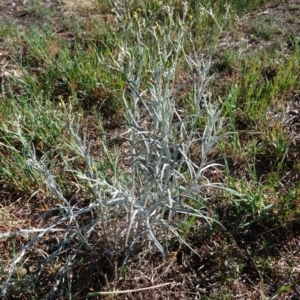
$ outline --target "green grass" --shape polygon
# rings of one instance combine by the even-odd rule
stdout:
[[[292,272],[292,255],[289,250],[275,247],[288,234],[297,238],[297,219],[299,215],[299,141],[286,128],[286,102],[292,93],[299,93],[299,45],[296,34],[285,37],[290,53],[274,53],[278,40],[261,50],[238,52],[235,47],[222,48],[217,45],[226,32],[233,32],[238,18],[267,2],[263,1],[202,1],[201,5],[193,1],[117,1],[104,5],[99,1],[93,8],[81,8],[74,12],[79,17],[57,16],[56,6],[44,10],[40,0],[24,8],[29,17],[25,24],[16,24],[8,20],[0,26],[0,43],[12,58],[1,74],[0,129],[0,184],[2,188],[0,208],[0,236],[5,242],[1,253],[6,260],[0,260],[0,285],[9,298],[18,293],[25,299],[43,298],[48,295],[65,299],[81,299],[99,296],[101,291],[128,290],[155,285],[168,293],[160,284],[171,282],[178,276],[188,276],[190,283],[174,290],[198,295],[199,299],[232,299],[245,281],[262,298],[291,293],[298,280]],[[249,29],[256,37],[270,42],[277,34],[271,17],[252,20]],[[275,263],[277,255],[291,264],[283,273]],[[276,281],[276,285],[268,287],[270,276]],[[139,284],[135,280],[137,272],[143,278]],[[290,283],[283,280],[288,272],[291,278]],[[154,280],[146,277],[151,270]],[[34,18],[42,13],[43,18]]]

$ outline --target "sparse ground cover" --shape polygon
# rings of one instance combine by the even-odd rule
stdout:
[[[116,0],[104,4],[99,1],[2,1],[0,5],[0,81],[0,281],[3,297],[10,299],[141,299],[296,299],[300,298],[299,207],[299,158],[300,128],[299,62],[300,2],[295,0],[277,1],[152,1]]]

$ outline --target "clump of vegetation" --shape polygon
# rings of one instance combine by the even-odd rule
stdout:
[[[296,258],[278,247],[278,240],[289,232],[292,246],[297,233],[293,230],[299,213],[298,192],[298,160],[299,137],[296,130],[298,122],[294,112],[298,95],[299,53],[295,43],[290,48],[291,37],[287,36],[287,54],[264,51],[251,52],[241,44],[238,50],[228,35],[246,9],[259,8],[260,0],[241,6],[241,1],[196,4],[191,1],[126,1],[116,0],[104,5],[100,3],[73,11],[66,9],[64,21],[57,17],[53,5],[44,10],[45,20],[34,18],[44,3],[28,4],[23,11],[29,23],[32,16],[35,26],[9,21],[0,28],[0,41],[6,42],[5,53],[12,53],[3,66],[1,78],[0,127],[0,183],[3,200],[0,207],[0,237],[3,241],[0,263],[2,297],[78,299],[116,294],[145,293],[152,288],[172,299],[188,298],[190,293],[198,299],[227,299],[244,290],[248,297],[276,297],[281,294],[291,292],[298,281],[297,275],[289,268],[278,270],[275,257],[281,256],[286,267]],[[267,17],[261,26],[250,23],[249,34],[263,37],[269,49],[277,46],[269,43],[274,33]],[[189,278],[189,282],[173,287],[174,295],[167,289],[174,280]],[[273,275],[277,284],[265,283]],[[236,28],[231,35],[238,36]],[[249,290],[245,283],[254,287]]]

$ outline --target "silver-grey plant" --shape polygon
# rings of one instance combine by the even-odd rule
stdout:
[[[146,236],[160,252],[164,252],[163,240],[167,240],[171,234],[188,246],[181,237],[180,231],[174,222],[174,215],[181,214],[203,218],[208,222],[212,220],[198,207],[207,200],[200,197],[200,190],[222,186],[218,183],[211,182],[205,176],[206,169],[219,167],[219,164],[209,162],[208,155],[219,140],[223,125],[221,103],[213,103],[208,89],[210,60],[196,51],[189,55],[184,51],[185,40],[189,38],[188,28],[185,21],[187,14],[187,6],[185,6],[183,17],[177,20],[176,36],[174,39],[174,14],[169,6],[162,6],[170,20],[169,25],[162,28],[158,26],[146,27],[144,18],[136,16],[122,28],[126,34],[125,40],[130,40],[129,35],[134,35],[135,45],[120,42],[118,56],[111,62],[111,68],[120,72],[127,78],[129,92],[124,93],[123,99],[126,107],[126,131],[122,136],[127,141],[130,160],[130,169],[116,189],[115,197],[122,203],[127,215],[127,224],[125,246],[130,242],[125,261],[136,242]],[[193,113],[189,114],[176,106],[176,95],[187,85],[192,86],[193,92],[191,98]],[[190,157],[189,152],[195,143],[201,147],[201,164],[195,164]],[[186,66],[188,76],[183,82],[179,82],[175,74],[182,65]],[[199,122],[205,123],[203,131],[198,131]],[[104,58],[98,58],[104,64],[110,63]],[[144,84],[145,76],[148,83]],[[192,39],[189,44],[193,45]]]

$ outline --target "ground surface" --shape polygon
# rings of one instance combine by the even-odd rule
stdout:
[[[199,255],[194,254],[188,249],[175,243],[165,257],[154,254],[136,252],[129,260],[130,267],[124,279],[117,279],[117,269],[123,257],[113,257],[104,253],[104,247],[95,238],[95,248],[88,259],[85,266],[79,266],[73,272],[73,299],[84,299],[83,295],[90,291],[110,289],[111,281],[118,281],[118,289],[131,289],[153,285],[153,277],[156,285],[170,281],[171,285],[160,289],[120,296],[115,299],[270,299],[300,299],[300,222],[296,219],[288,224],[277,218],[275,208],[273,218],[258,218],[254,225],[236,233],[229,220],[234,220],[234,211],[222,211],[221,205],[219,218],[227,230],[217,229],[213,234],[208,228],[200,232],[190,233],[187,239]],[[229,68],[222,66],[222,54],[229,50],[240,52],[240,56],[267,50],[279,56],[276,63],[280,64],[280,55],[289,56],[292,51],[292,37],[300,40],[300,1],[291,0],[275,5],[264,5],[259,10],[251,12],[237,21],[235,28],[223,34],[218,45],[220,52],[214,59],[214,66],[218,76],[228,85],[235,81],[237,75],[234,65]],[[23,29],[35,24],[39,26],[43,20],[43,8],[51,9],[53,25],[57,34],[72,39],[74,34],[61,26],[59,20],[66,14],[70,16],[76,11],[76,15],[88,21],[93,14],[89,1],[42,1],[33,5],[28,1],[9,1],[3,0],[0,5],[0,22],[15,22],[16,26]],[[288,154],[287,159],[292,167],[288,170],[282,180],[282,187],[279,193],[294,187],[299,183],[299,169],[293,167],[297,164],[299,159],[300,127],[300,90],[292,90],[286,100],[284,107],[270,107],[268,113],[268,121],[271,125],[282,121],[295,149]],[[0,185],[1,201],[11,204],[5,206],[0,201],[0,208],[7,211],[11,219],[1,220],[0,214],[0,230],[4,232],[8,228],[20,228],[31,222],[36,226],[43,226],[33,221],[44,208],[35,206],[31,198],[26,201],[26,206],[17,203],[23,196],[6,185]],[[13,54],[0,38],[0,50],[1,82],[11,75],[22,76],[13,60]],[[5,259],[9,257],[10,241],[4,241],[0,246],[0,262],[3,266]],[[48,283],[51,279],[51,269],[41,279],[40,287],[41,297],[45,296]],[[86,125],[93,134],[93,116],[87,111]],[[289,209],[299,209],[299,195],[296,195]],[[27,299],[18,290],[11,295],[11,299]],[[269,164],[261,158],[260,163],[262,177]],[[94,282],[86,282],[81,278],[87,272]],[[274,75],[271,68],[264,71],[271,79]],[[49,236],[47,248],[54,245],[55,241]],[[238,173],[240,164],[233,165],[233,173]],[[241,116],[241,127],[250,126]],[[23,218],[24,214],[29,214],[23,224],[18,221]],[[2,99],[7,92],[2,88]],[[279,288],[289,287],[279,293]],[[27,270],[20,270],[20,277]],[[112,17],[108,14],[104,19]],[[259,262],[254,259],[259,256]],[[55,268],[60,268],[58,262]]]

